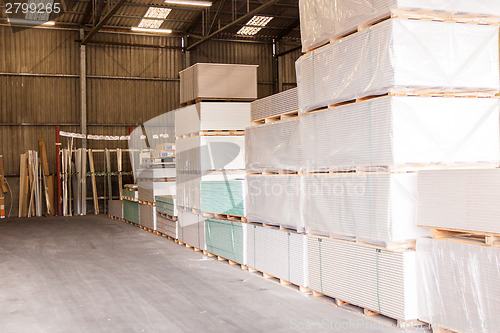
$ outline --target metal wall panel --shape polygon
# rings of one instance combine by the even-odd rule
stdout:
[[[296,60],[303,54],[300,49],[297,50],[279,57],[279,63],[280,85],[280,90],[287,90],[293,88],[297,86],[296,74],[295,65]],[[285,52],[296,47],[296,44],[284,43],[279,43],[279,52]]]

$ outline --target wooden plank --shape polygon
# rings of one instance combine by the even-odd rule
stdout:
[[[48,162],[47,157],[45,144],[43,139],[40,139],[38,142],[40,156],[42,167],[43,173],[45,176],[49,176],[50,175]]]
[[[48,196],[50,205],[49,214],[53,216],[54,215],[55,215],[55,177],[54,175],[50,175],[46,177],[45,176],[46,184],[47,184]]]
[[[89,162],[90,170],[91,174],[92,190],[93,194],[94,210],[94,214],[97,215],[99,214],[99,209],[98,205],[97,192],[96,185],[95,170],[94,165],[93,154],[91,149],[88,150]],[[85,202],[85,198],[83,198],[82,201]]]
[[[7,193],[8,192],[7,188],[5,184],[4,172],[3,157],[4,156],[0,155],[0,187],[3,193]]]

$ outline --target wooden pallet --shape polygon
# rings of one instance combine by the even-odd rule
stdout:
[[[247,266],[229,259],[223,257],[216,254],[211,253],[205,250],[203,250],[203,254],[210,258],[216,259],[217,261],[225,263],[233,267],[239,268],[239,269],[243,270],[247,270],[248,268]]]
[[[245,134],[245,130],[202,130],[204,131],[199,131],[176,136],[177,141],[178,140],[197,137],[208,136],[244,136]]]
[[[299,234],[305,234],[304,230],[303,229],[299,230],[295,228],[292,228],[288,226],[284,226],[276,224],[271,224],[260,222],[251,221],[247,221],[247,223],[251,225],[255,225],[260,227],[271,228],[278,230],[278,229],[287,232],[291,232]]]
[[[249,266],[248,267],[248,271],[261,277],[279,284],[296,290],[303,294],[311,294],[312,291],[308,288],[300,285],[295,284],[285,279],[280,278],[267,273]]]
[[[212,218],[222,220],[234,221],[243,223],[247,222],[247,219],[243,216],[228,214],[215,213],[207,212],[201,212],[202,216],[208,218]]]
[[[334,234],[328,235],[324,235],[308,232],[307,235],[313,237],[317,238],[333,240],[337,242],[341,242],[358,245],[375,249],[380,250],[391,252],[401,252],[414,251],[416,248],[416,240],[412,240],[401,242],[392,242],[394,243],[386,242],[384,244],[370,243],[372,242],[358,240],[351,235]]]
[[[256,99],[242,98],[196,98],[198,99],[191,100],[180,104],[182,108],[183,107],[204,102],[252,102]]]
[[[138,200],[139,204],[145,205],[153,207],[156,207],[156,204],[153,202],[146,201],[142,200]]]
[[[251,170],[253,171],[246,173],[249,175],[283,175],[287,176],[292,175],[299,175],[303,174],[299,171],[297,170],[291,170],[279,169],[281,170],[275,169],[270,169],[268,170],[257,171]]]
[[[178,244],[183,246],[187,248],[189,248],[195,251],[196,252],[203,252],[203,250],[197,247],[191,245],[187,243],[183,242],[179,240],[177,240],[177,242]]]
[[[292,111],[276,115],[271,116],[256,120],[251,121],[252,126],[256,126],[266,124],[274,123],[286,120],[297,118],[300,116],[299,111],[300,110],[294,110],[296,111]]]
[[[483,16],[479,18],[477,14],[469,13],[448,13],[441,11],[437,11],[422,9],[411,9],[397,8],[392,10],[392,12],[387,12],[374,17],[369,21],[353,26],[349,29],[346,29],[345,32],[329,41],[306,52],[306,54],[317,50],[325,46],[339,41],[349,36],[370,28],[375,25],[396,18],[401,18],[417,20],[445,22],[490,25],[500,25],[500,18],[492,16]]]
[[[157,212],[157,214],[163,217],[173,221],[175,222],[179,219],[178,218],[177,216],[174,216],[167,214],[159,212]]]
[[[425,227],[431,229],[431,237],[435,239],[441,239],[449,241],[454,241],[464,243],[486,246],[493,247],[500,247],[500,234],[472,231],[471,231],[443,228],[429,227]]]
[[[431,326],[424,322],[417,320],[401,320],[384,315],[380,314],[375,310],[356,305],[345,301],[338,298],[332,297],[319,292],[312,290],[312,296],[316,299],[330,305],[348,310],[362,315],[373,320],[380,321],[391,325],[396,327],[405,329],[418,328],[428,328]]]
[[[433,328],[432,332],[435,333],[463,333],[462,331],[458,331],[451,329],[445,328],[442,326],[438,326],[437,328]]]
[[[130,197],[122,195],[121,198],[123,200],[125,200],[135,202],[139,202],[139,199],[137,198]]]

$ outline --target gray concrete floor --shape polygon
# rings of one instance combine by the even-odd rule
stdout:
[[[0,332],[238,332],[263,332],[318,331],[374,333],[379,332],[401,332],[395,328],[380,326],[358,314],[329,305],[290,289],[208,258],[151,233],[145,232],[131,225],[99,216],[65,218],[8,219],[0,222]]]

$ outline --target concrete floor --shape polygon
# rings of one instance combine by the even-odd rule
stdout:
[[[383,326],[347,310],[334,307],[249,273],[212,260],[156,235],[141,230],[131,225],[99,216],[56,218],[9,219],[0,222],[0,332],[238,332],[262,332],[319,331],[372,333],[379,332],[402,332],[395,328]]]

